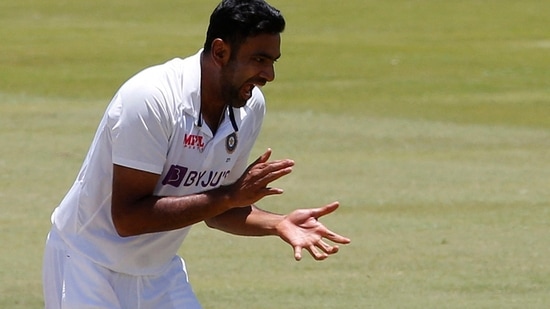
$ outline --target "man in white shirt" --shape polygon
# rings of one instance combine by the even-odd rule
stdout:
[[[265,111],[265,100],[259,88],[275,78],[274,63],[280,56],[280,36],[286,24],[279,11],[262,0],[225,0],[215,9],[211,17],[204,48],[194,55],[184,59],[177,58],[141,71],[122,85],[107,108],[76,181],[52,215],[52,227],[48,237],[44,259],[44,292],[46,308],[201,308],[188,282],[184,261],[177,255],[177,251],[193,224],[203,221],[210,227],[234,234],[250,236],[277,235],[293,247],[295,258],[300,261],[303,248],[319,261],[338,251],[338,247],[327,243],[324,238],[340,244],[349,243],[349,239],[332,232],[316,219],[330,213],[338,207],[337,201],[320,208],[296,210],[287,215],[273,214],[260,209],[253,204],[265,196],[283,193],[281,189],[268,186],[271,182],[290,173],[295,162],[289,159],[270,161],[271,149],[247,166],[248,157],[260,130]]]

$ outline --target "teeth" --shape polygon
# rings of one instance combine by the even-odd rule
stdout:
[[[254,85],[251,85],[243,88],[243,93],[246,98],[247,99],[251,97],[252,96],[252,92],[254,87]]]

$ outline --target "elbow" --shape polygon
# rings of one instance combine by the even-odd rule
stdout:
[[[135,236],[136,234],[130,232],[130,231],[118,228],[115,228],[116,231],[118,236],[124,238],[132,236]]]
[[[207,219],[204,220],[204,221],[207,226],[212,229],[217,229],[217,228],[215,217]]]
[[[119,237],[128,237],[137,235],[133,229],[132,228],[131,224],[129,224],[128,219],[123,216],[112,213],[112,222],[115,230]]]

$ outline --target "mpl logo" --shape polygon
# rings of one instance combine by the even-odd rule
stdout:
[[[203,136],[190,134],[185,134],[183,142],[184,147],[195,149],[197,148],[201,150],[205,148],[205,144],[203,140]]]

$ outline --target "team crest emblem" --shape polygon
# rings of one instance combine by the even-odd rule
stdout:
[[[233,153],[237,146],[238,141],[236,132],[231,133],[226,139],[226,149],[228,153]]]

